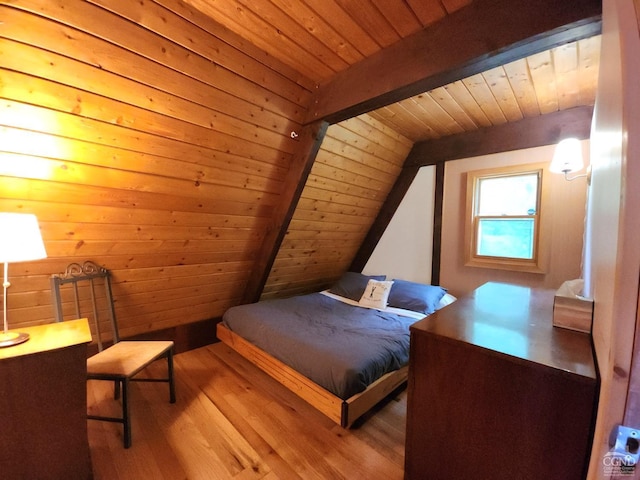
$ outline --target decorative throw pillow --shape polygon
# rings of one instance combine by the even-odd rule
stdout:
[[[367,283],[370,279],[379,280],[385,280],[387,275],[368,276],[361,273],[353,272],[345,272],[339,281],[334,284],[329,291],[329,292],[358,302],[362,295],[367,285]]]
[[[417,283],[404,280],[394,279],[394,283],[388,298],[389,306],[427,314],[431,314],[437,309],[439,301],[446,294],[447,290],[439,286],[430,285]]]
[[[379,309],[385,309],[387,305],[387,301],[394,281],[387,281],[369,280],[365,289],[358,303],[363,306]]]

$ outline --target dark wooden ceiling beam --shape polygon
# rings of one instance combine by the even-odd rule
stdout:
[[[404,163],[404,167],[433,165],[439,162],[522,149],[555,144],[563,138],[571,136],[581,139],[589,139],[593,107],[589,106],[582,106],[534,117],[526,118],[517,122],[508,123],[500,125],[416,143],[413,147]]]
[[[245,288],[242,303],[252,303],[258,301],[268,278],[269,274],[296,208],[310,172],[327,130],[329,124],[321,121],[305,126],[296,138],[300,142],[296,153],[293,157],[282,189],[282,193],[274,214],[267,228],[260,251],[258,252],[252,274]]]
[[[589,139],[593,112],[593,107],[587,106],[552,113],[515,122],[427,141],[416,143],[405,160],[402,172],[395,183],[375,221],[364,240],[350,267],[350,271],[362,271],[378,243],[420,168],[424,166],[436,165],[436,184],[434,220],[434,238],[432,262],[432,283],[439,283],[441,249],[440,245],[444,178],[444,165],[446,161],[555,144],[561,139],[570,136],[582,139]]]
[[[331,123],[335,123],[467,77],[553,47],[598,34],[601,30],[601,0],[475,0],[469,5],[427,28],[391,46],[337,74],[327,83],[318,88],[307,118],[307,123],[323,119]]]

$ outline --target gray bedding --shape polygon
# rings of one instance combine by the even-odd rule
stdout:
[[[230,308],[223,316],[223,323],[231,330],[342,399],[346,399],[366,389],[368,385],[386,373],[408,364],[409,342],[409,327],[416,319],[385,312],[349,305],[319,293],[314,293],[293,298],[272,300]]]

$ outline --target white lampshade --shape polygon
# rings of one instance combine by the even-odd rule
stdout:
[[[0,334],[0,348],[8,347],[20,344],[30,339],[28,333],[16,332],[9,332],[7,321],[7,290],[10,285],[8,278],[8,263],[36,260],[41,259],[47,256],[37,220],[34,214],[0,213],[0,263],[4,263],[3,300],[3,330]]]
[[[36,216],[32,214],[10,213],[0,213],[0,263],[9,263],[36,260],[46,258],[47,255]]]
[[[575,172],[581,170],[583,166],[582,148],[579,140],[575,138],[567,138],[562,140],[557,144],[553,158],[550,167],[550,171],[554,173],[563,173],[565,174]]]

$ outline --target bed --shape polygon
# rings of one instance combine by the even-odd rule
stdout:
[[[370,276],[348,271],[330,290],[290,298],[270,300],[230,308],[216,328],[218,338],[341,426],[349,427],[360,417],[406,381],[409,347],[409,326],[413,323],[454,300],[443,288],[399,280],[387,281],[384,276]]]

